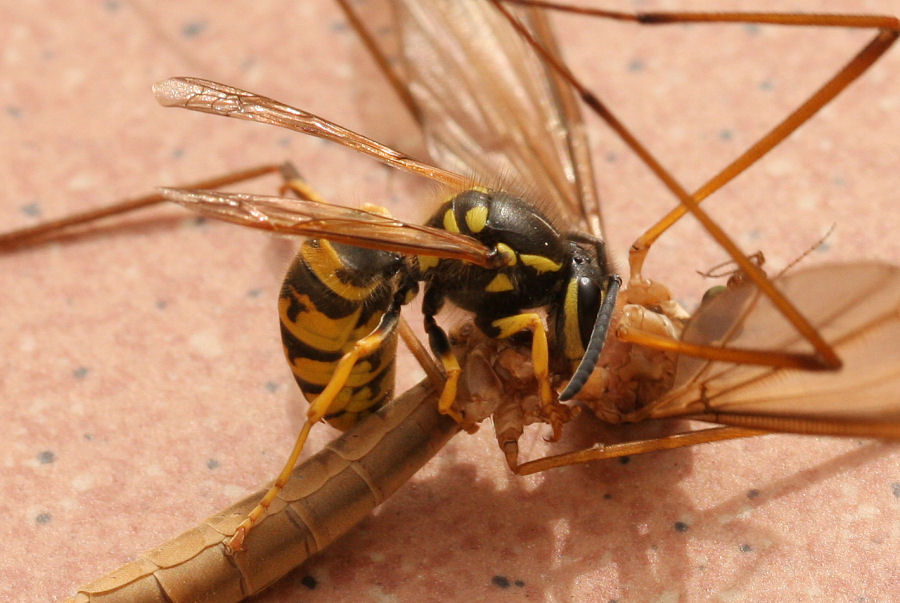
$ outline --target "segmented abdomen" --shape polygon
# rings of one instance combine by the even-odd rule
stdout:
[[[311,403],[327,386],[341,357],[361,338],[369,334],[377,325],[391,301],[392,293],[386,276],[397,263],[395,254],[370,250],[315,239],[305,241],[286,275],[278,303],[282,337],[286,357],[299,387]],[[396,345],[396,333],[391,333],[374,353],[360,359],[354,367],[345,385],[330,407],[326,420],[338,429],[346,429],[390,399],[393,392]]]

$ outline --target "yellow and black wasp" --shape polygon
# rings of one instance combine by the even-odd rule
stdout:
[[[419,171],[446,183],[449,188],[479,192],[495,190],[500,179],[496,174],[513,175],[503,186],[516,191],[516,195],[527,194],[529,199],[542,199],[538,213],[552,216],[562,235],[571,232],[590,232],[592,238],[584,238],[585,249],[591,255],[599,230],[591,194],[583,191],[590,189],[589,179],[580,179],[584,174],[578,170],[588,162],[574,160],[580,153],[576,128],[567,129],[565,124],[580,123],[572,120],[572,114],[561,109],[572,97],[565,92],[566,88],[550,84],[545,88],[560,94],[562,101],[557,98],[554,105],[560,113],[550,113],[550,122],[538,120],[528,124],[527,111],[508,111],[508,97],[495,105],[507,107],[507,111],[495,111],[490,118],[500,118],[499,125],[482,129],[481,147],[472,146],[467,134],[462,137],[446,124],[474,123],[475,117],[462,110],[464,103],[459,106],[434,105],[420,100],[418,111],[428,113],[429,117],[423,120],[437,134],[434,139],[435,161],[452,168],[467,177],[448,177],[439,170],[424,165]],[[416,276],[422,276],[422,268],[435,260],[422,258],[440,258],[444,260],[463,261],[489,269],[495,274],[504,269],[503,265],[488,247],[469,237],[455,236],[450,232],[401,223],[377,212],[359,212],[319,203],[311,207],[309,217],[303,218],[299,202],[283,203],[257,198],[217,196],[208,200],[232,212],[241,223],[253,222],[261,227],[285,232],[292,231],[337,242],[330,244],[334,250],[348,244],[384,245],[383,251],[371,252],[374,263],[381,263],[385,270],[377,275],[370,270],[371,282],[379,281],[381,299],[374,294],[364,299],[377,299],[382,308],[390,308],[395,299],[383,293],[404,290],[411,293]],[[351,147],[364,149],[384,160],[407,166],[413,165],[408,158],[402,158],[357,137],[339,133],[335,138]],[[533,155],[523,154],[530,141],[537,140],[565,140],[567,149],[558,154],[563,160],[546,161],[546,146],[539,147]],[[354,279],[365,281],[366,267],[361,273],[341,275],[338,281],[363,289]],[[437,97],[437,78],[429,78],[428,72],[417,75],[409,81],[435,82],[435,88],[425,87],[425,93]],[[491,6],[471,8],[474,4],[467,7],[467,17],[481,17],[493,14]],[[544,85],[526,71],[521,79],[522,84],[545,91]],[[335,251],[340,269],[350,266],[352,252]],[[354,335],[363,339],[376,327],[373,317],[383,310],[379,310],[370,316],[371,322]],[[419,16],[415,22],[418,28],[410,28],[413,39],[418,30],[423,36],[428,23]],[[450,73],[446,81],[466,81],[442,62],[439,68]],[[381,350],[391,345],[392,337],[369,340]],[[317,298],[323,307],[335,298],[327,292],[336,290],[326,285],[323,298]],[[388,382],[386,372],[385,379],[371,391],[373,401],[380,395],[378,389]],[[499,35],[502,29],[488,16],[485,22]],[[411,3],[410,14],[417,10],[416,4],[438,7],[442,3]],[[249,109],[251,104],[243,101],[261,98],[254,95],[241,96],[242,105]],[[502,92],[502,85],[486,90],[485,97]],[[360,382],[373,374],[371,365],[361,372]],[[544,66],[538,65],[538,72],[545,77],[553,73]],[[477,30],[479,19],[463,20],[457,22],[465,22]],[[437,107],[453,116],[443,122]],[[417,69],[438,68],[425,60]],[[491,80],[492,72],[479,74],[479,78]],[[472,188],[473,183],[486,184],[481,191]],[[333,124],[325,124],[325,130],[334,134]],[[298,112],[292,109],[288,114],[291,119],[296,119]],[[468,68],[480,64],[476,61],[459,67]],[[352,391],[348,386],[349,376],[341,390]],[[344,412],[343,418],[352,420],[353,414]],[[504,157],[502,161],[492,163],[498,154]],[[319,326],[333,324],[323,318]],[[301,309],[295,308],[294,318],[298,317]],[[473,165],[489,166],[474,170]],[[468,162],[460,157],[475,158]],[[485,106],[490,106],[490,100],[484,100]],[[360,309],[359,317],[368,310]],[[343,286],[331,281],[335,288]],[[406,252],[401,258],[397,251]],[[496,82],[505,81],[497,76]],[[350,337],[348,342],[359,341]]]
[[[572,398],[589,377],[605,338],[621,279],[609,272],[601,239],[582,233],[564,233],[535,206],[509,193],[480,186],[468,188],[442,204],[424,227],[396,221],[378,208],[356,210],[325,204],[299,179],[289,178],[286,187],[297,191],[302,200],[197,191],[167,191],[165,195],[217,217],[278,232],[309,235],[287,273],[278,304],[285,353],[298,384],[312,406],[283,476],[293,467],[312,425],[323,419],[344,430],[392,398],[397,327],[401,307],[415,297],[420,280],[425,282],[423,310],[430,347],[448,374],[439,402],[439,410],[464,424],[466,418],[453,408],[461,369],[445,333],[434,319],[446,300],[474,314],[475,324],[489,337],[503,340],[530,331],[533,363],[544,417],[558,436],[569,410],[556,400]],[[301,116],[323,133],[323,120],[269,99],[210,81],[180,78],[159,83],[154,90],[162,103],[246,118],[265,112],[282,125]],[[555,375],[574,375],[568,388],[558,397],[552,391],[551,372]],[[330,123],[326,128],[364,147],[377,144]],[[393,158],[416,171],[434,170],[406,157]],[[244,527],[249,528],[269,503],[267,498]],[[446,183],[463,184],[463,178],[443,172]],[[540,308],[547,308],[550,337],[546,333]]]
[[[530,349],[543,416],[557,435],[569,412],[559,401],[576,396],[594,369],[616,301],[621,278],[611,273],[602,244],[602,229],[591,209],[597,203],[589,175],[577,169],[588,151],[576,126],[581,121],[578,97],[605,119],[683,204],[634,243],[629,298],[654,310],[669,296],[640,278],[641,263],[654,239],[690,210],[760,291],[814,349],[731,348],[707,338],[694,344],[620,319],[618,340],[719,361],[818,371],[839,369],[842,360],[813,324],[767,280],[766,276],[698,206],[699,200],[723,186],[827,102],[884,52],[896,37],[888,22],[874,19],[870,26],[886,28],[873,44],[768,135],[713,178],[695,196],[688,193],[598,100],[561,64],[545,20],[531,13],[528,25],[521,22],[500,2],[428,3],[397,3],[405,49],[441,57],[442,61],[409,60],[407,77],[418,83],[414,97],[404,96],[413,114],[431,128],[432,153],[444,166],[476,172],[466,177],[422,163],[320,117],[243,90],[197,78],[176,78],[159,83],[154,90],[162,104],[277,125],[338,142],[398,168],[424,175],[455,191],[423,227],[395,220],[379,209],[353,210],[323,203],[300,181],[287,184],[304,199],[300,202],[272,197],[192,191],[166,191],[167,197],[219,218],[270,231],[310,236],[288,274],[279,303],[286,353],[300,387],[313,402],[290,459],[274,487],[239,530],[231,545],[239,549],[244,533],[261,515],[286,479],[314,422],[324,419],[345,428],[390,397],[398,313],[425,281],[423,309],[430,347],[442,363],[447,377],[438,407],[462,423],[466,418],[453,408],[461,369],[435,316],[446,300],[473,313],[476,326],[490,338],[506,339],[530,332]],[[693,442],[755,434],[762,429],[891,435],[864,419],[853,428],[810,415],[800,424],[755,417],[753,412],[715,413],[707,402],[674,412],[738,426],[726,434],[701,436]],[[511,75],[501,61],[489,61],[478,40],[514,36],[533,59]],[[455,102],[446,82],[462,82],[470,88],[489,81],[493,102],[482,101],[477,111]],[[553,98],[556,113],[529,120],[539,109],[515,93],[528,88],[534,97]],[[597,413],[620,420],[639,420],[653,415],[661,405]],[[653,16],[655,22],[713,21],[710,16],[673,13]],[[718,17],[726,21],[769,21],[778,17],[734,14]],[[436,35],[465,22],[469,38]],[[550,159],[546,146],[529,149],[529,141],[555,139]],[[497,174],[515,175],[511,183],[495,186]],[[553,385],[571,377],[568,386],[556,396]],[[642,451],[670,446],[662,441],[642,446]],[[480,133],[475,140],[460,123]],[[549,329],[545,332],[543,317],[537,310],[545,310]],[[365,27],[355,23],[365,40]]]
[[[588,249],[579,241],[563,237],[546,217],[521,199],[483,188],[464,191],[442,205],[427,226],[472,237],[484,244],[499,261],[496,267],[483,267],[460,260],[426,255],[410,256],[317,239],[306,241],[288,272],[278,304],[286,355],[303,393],[326,409],[323,419],[344,430],[392,396],[395,331],[401,307],[417,294],[419,281],[426,281],[423,309],[431,349],[444,365],[448,378],[438,408],[463,423],[464,417],[453,409],[460,367],[453,355],[447,336],[434,319],[446,299],[475,314],[475,323],[487,336],[503,340],[528,330],[533,333],[534,364],[537,368],[542,402],[546,409],[552,408],[548,346],[541,315],[523,310],[550,307],[552,357],[563,360],[554,367],[559,374],[569,371],[583,358],[591,337],[602,345],[620,279],[608,275],[602,243],[594,240]],[[577,393],[577,382],[564,400]]]

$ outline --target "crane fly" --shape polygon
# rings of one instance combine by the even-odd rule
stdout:
[[[534,483],[538,493],[544,495],[547,499],[544,504],[536,503],[532,494],[520,492],[516,493],[518,486],[514,487],[510,490],[494,492],[497,483],[502,484],[505,478],[498,472],[492,475],[490,465],[497,462],[496,451],[490,449],[488,441],[476,441],[472,446],[481,445],[487,450],[491,450],[490,459],[486,460],[477,467],[465,465],[461,475],[443,478],[445,485],[437,491],[445,493],[439,499],[442,510],[450,514],[446,519],[442,519],[435,513],[428,514],[432,521],[423,529],[434,530],[435,537],[424,536],[431,546],[438,540],[437,533],[448,540],[448,547],[445,551],[453,550],[453,543],[466,535],[459,532],[464,529],[457,526],[471,522],[473,532],[477,532],[476,523],[481,524],[486,515],[490,517],[493,512],[498,522],[497,526],[505,526],[509,521],[509,514],[525,517],[530,516],[556,518],[563,517],[577,525],[570,524],[565,530],[571,530],[572,535],[569,544],[569,553],[575,552],[583,547],[594,550],[610,550],[609,547],[626,557],[626,550],[650,551],[654,542],[651,536],[656,528],[661,527],[652,522],[657,521],[663,521],[644,514],[634,506],[637,502],[638,497],[626,493],[624,483],[620,485],[621,472],[627,472],[632,479],[634,487],[639,490],[643,485],[645,492],[655,492],[660,486],[660,475],[658,470],[654,471],[647,469],[646,460],[642,459],[637,459],[627,466],[621,466],[617,472],[616,467],[610,469],[587,469],[579,471],[579,475],[587,480],[585,484],[572,485],[568,479],[555,485],[553,476],[547,475],[540,481]],[[715,532],[715,528],[711,528],[702,519],[709,519],[709,524],[715,523],[711,519],[718,518],[721,522],[721,513],[726,515],[730,512],[727,504],[717,506],[709,504],[710,500],[722,501],[709,494],[677,492],[679,484],[672,482],[675,486],[676,493],[666,492],[667,499],[674,508],[681,507],[689,510],[677,516],[678,511],[666,513],[666,517],[677,518],[678,522],[674,525],[687,525],[688,532],[699,533],[702,526],[706,525],[707,530],[711,530],[714,538],[735,544],[733,540],[722,537],[726,532]],[[808,442],[799,443],[789,438],[790,444],[780,449],[776,446],[776,452],[767,452],[757,444],[749,442],[731,445],[722,445],[715,457],[707,457],[705,451],[695,451],[689,456],[677,453],[662,456],[668,456],[670,460],[659,460],[660,455],[656,455],[657,459],[655,463],[670,463],[669,467],[677,467],[686,461],[704,469],[704,462],[712,463],[716,459],[720,459],[724,451],[734,451],[738,449],[747,449],[739,456],[748,455],[756,455],[757,462],[761,462],[759,454],[768,459],[776,453],[787,454],[793,462],[793,467],[800,465],[805,461],[804,453],[799,451],[800,446],[809,446]],[[829,476],[832,481],[837,478],[829,473],[834,471],[836,467],[855,467],[861,464],[865,468],[877,467],[880,463],[890,463],[869,448],[864,448],[855,452],[850,452],[836,457],[832,451],[830,458],[834,461],[821,464],[817,460],[811,470],[812,476],[821,478],[823,472]],[[485,565],[489,567],[498,567],[489,561],[491,551],[502,550],[505,537],[519,539],[522,535],[516,532],[514,524],[510,524],[510,528],[500,528],[484,540],[486,547]],[[593,513],[584,514],[584,505],[596,505],[598,492],[612,495],[606,504],[617,510],[612,518],[608,517],[599,518]],[[525,565],[520,564],[514,568],[510,563],[502,563],[502,567],[497,570],[498,576],[505,574],[511,575],[513,587],[515,588],[515,577],[520,576],[526,583],[526,587],[534,587],[533,583],[529,581],[532,576],[538,575],[536,567],[531,573],[522,572],[519,574],[513,573]],[[786,485],[770,475],[763,474],[756,479],[764,480],[764,484],[770,484],[772,497],[776,500],[780,494],[790,493],[792,487],[790,483]],[[680,557],[676,553],[676,560],[662,561],[654,558],[649,562],[657,564],[661,567],[674,567],[674,564],[685,562],[687,553],[694,550],[691,545],[681,543],[676,539],[676,550],[684,550]],[[478,504],[472,502],[473,506],[470,514],[462,513],[453,511],[455,504],[462,504],[461,510],[465,510],[467,502],[458,500],[458,492],[464,487],[475,490],[468,498],[477,499],[483,495]],[[791,557],[790,547],[769,544],[773,548],[766,549],[766,555],[760,555],[762,563],[769,563],[779,555]],[[396,531],[396,526],[405,524],[417,509],[413,509],[405,518],[392,525],[393,529],[383,533],[384,537],[374,544],[372,550],[382,550],[387,543],[387,532]],[[544,543],[537,546],[548,546],[547,542],[550,538],[549,527],[554,524],[550,522],[543,529],[531,523],[533,531],[537,527],[539,540]],[[328,564],[327,560],[321,560],[319,567],[319,575],[325,575],[337,580],[340,575],[336,567],[332,570],[327,570]],[[562,573],[556,572],[553,588],[573,589],[564,592],[578,592],[573,584],[560,583],[559,580],[566,581],[565,577]],[[453,563],[452,555],[448,560],[446,555],[441,555],[442,563],[435,569],[438,573],[452,571]],[[767,501],[763,508],[758,511],[761,515],[771,510],[777,501],[765,498],[767,490],[765,487],[759,489],[763,499]],[[818,450],[820,455],[822,450],[840,450],[841,445],[832,443],[825,444],[819,443],[812,443],[812,450]],[[754,543],[767,541],[771,542],[770,533],[763,529],[747,536],[756,536]],[[247,434],[238,429],[236,434],[232,431],[229,441],[238,442]],[[586,575],[595,569],[592,559],[590,563],[585,559],[586,564],[580,575]],[[774,471],[782,470],[784,475],[789,477],[795,474],[796,468],[785,469],[779,466]],[[623,559],[621,563],[620,571],[627,581],[628,562]],[[379,535],[370,533],[359,537],[364,542],[377,539]],[[879,582],[877,577],[870,575],[866,578],[869,585],[877,585]],[[786,254],[795,253],[805,246],[801,243],[790,248]],[[579,492],[583,493],[585,498],[592,502],[583,502],[579,508],[578,497]],[[728,467],[742,460],[733,455],[729,459]],[[572,510],[560,515],[559,506],[571,506]],[[177,410],[168,411],[172,413],[179,412],[183,415],[184,397],[181,397],[182,402]],[[736,523],[741,524],[740,519],[733,519],[729,522],[721,525],[732,527]],[[722,479],[721,468],[707,475],[715,475],[717,480]],[[716,260],[705,262],[698,261],[696,265],[707,266],[714,264]],[[638,542],[637,549],[633,549],[635,543],[627,544],[623,542],[630,537],[634,541]],[[562,500],[559,493],[559,489],[565,489],[565,493],[569,499]],[[428,559],[434,558],[437,563],[437,556],[433,557],[428,556],[436,553],[425,553],[426,557],[418,557],[417,559]],[[874,231],[879,226],[878,222],[884,222],[883,218],[868,228]],[[753,544],[749,544],[750,552],[757,551],[758,554],[762,545],[758,545],[757,549],[753,549]],[[615,527],[606,528],[613,519],[618,519]],[[584,536],[584,540],[575,541],[576,536],[575,532]],[[221,237],[216,237],[216,246],[222,246]],[[708,515],[699,512],[698,508],[710,510]],[[607,475],[597,476],[595,471],[606,471]],[[624,536],[615,534],[615,530],[625,530]],[[636,570],[644,565],[638,563],[630,567]],[[359,561],[358,553],[352,550],[347,552],[352,557],[356,554]],[[697,575],[695,584],[699,584],[704,580]],[[283,453],[279,450],[271,452],[276,457]],[[425,482],[424,487],[429,487],[434,478]],[[675,537],[682,533],[677,528],[673,531]],[[473,561],[472,555],[465,560],[467,565]],[[785,508],[778,506],[778,511],[789,511],[789,507]],[[732,491],[742,491],[739,483]],[[846,543],[846,548],[852,549],[849,538]],[[789,533],[791,538],[795,539],[796,535],[793,530]],[[668,541],[663,541],[664,546],[674,546]],[[595,32],[598,25],[592,24],[591,31]],[[759,203],[755,191],[753,198],[755,203]],[[736,503],[732,503],[732,511],[737,511]],[[112,518],[104,517],[97,521],[108,521]],[[208,267],[211,274],[215,272],[214,267]],[[502,584],[503,580],[498,578],[495,583]],[[153,264],[161,264],[162,260],[156,260]],[[273,466],[281,461],[273,459]],[[154,237],[158,237],[161,233],[153,232]],[[860,521],[860,517],[855,516],[854,521]],[[80,243],[81,245],[90,244],[89,241]],[[739,559],[739,554],[735,551],[734,556]],[[85,542],[79,537],[78,544]],[[853,96],[850,92],[843,97]],[[844,444],[846,450],[851,444]],[[56,463],[56,470],[62,463]],[[39,299],[38,295],[29,299]],[[577,508],[581,510],[577,513],[573,510]],[[387,521],[387,517],[383,517],[381,521]],[[65,545],[65,537],[60,539]],[[173,392],[172,396],[182,394]],[[417,503],[413,502],[412,506],[417,507]],[[343,588],[344,583],[336,586]],[[655,32],[654,35],[666,35]],[[581,515],[590,515],[582,519]],[[383,573],[383,568],[379,568],[379,572]],[[40,265],[36,258],[35,265]],[[146,548],[138,545],[137,549]],[[889,249],[887,257],[891,257]],[[234,395],[233,390],[228,396]],[[688,480],[694,479],[693,474]],[[242,245],[246,247],[245,239]],[[416,537],[421,537],[421,531]],[[546,562],[537,564],[543,566]],[[687,577],[684,582],[690,582]],[[205,396],[209,392],[202,392]],[[765,439],[771,441],[773,437]],[[278,96],[285,97],[284,93]],[[502,463],[499,469],[503,470]],[[750,474],[755,475],[751,469]],[[202,512],[198,517],[204,516]],[[504,568],[515,569],[511,571]],[[646,477],[642,482],[641,477]],[[692,514],[689,509],[694,509]],[[365,567],[364,562],[360,567]],[[691,588],[689,583],[686,588]],[[218,398],[228,397],[224,395]],[[775,529],[767,526],[767,529]],[[479,554],[475,554],[475,560]],[[652,585],[644,587],[652,588]],[[814,235],[809,238],[815,239]],[[254,329],[249,327],[250,332]],[[136,349],[142,350],[140,346]],[[445,581],[441,583],[450,584]],[[825,457],[830,453],[826,452]],[[692,263],[692,268],[696,266]],[[454,529],[449,528],[454,525]],[[667,523],[666,528],[670,527]]]

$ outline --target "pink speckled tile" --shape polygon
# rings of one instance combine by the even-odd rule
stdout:
[[[232,502],[275,474],[290,446],[305,411],[281,358],[274,299],[292,245],[219,223],[198,223],[175,208],[162,208],[128,226],[0,257],[0,384],[2,464],[0,600],[57,600]],[[485,428],[474,437],[460,436],[373,517],[259,600],[411,599],[660,600],[794,600],[799,599],[886,600],[897,596],[900,487],[898,446],[866,441],[773,436],[566,469],[526,479],[512,478]],[[108,0],[74,4],[7,3],[0,8],[0,117],[2,141],[0,221],[5,229],[256,163],[292,158],[324,195],[346,203],[397,201],[395,214],[419,219],[414,184],[344,150],[271,129],[160,108],[148,91],[152,82],[168,75],[198,75],[233,83],[307,108],[413,153],[421,153],[415,131],[330,4],[262,2],[215,9],[207,2],[136,3]],[[648,29],[564,19],[564,46],[584,75],[688,187],[697,186],[861,47],[870,34],[840,30],[808,33],[746,27]],[[789,142],[716,197],[712,211],[747,250],[763,249],[776,268],[800,254],[835,222],[837,229],[807,262],[877,258],[900,263],[898,195],[900,49],[893,52]],[[673,201],[595,119],[595,152],[613,248],[620,251]],[[724,258],[694,227],[684,226],[655,249],[648,269],[690,300],[707,285],[692,274]],[[900,1],[862,2],[828,2],[827,10],[900,13]],[[589,419],[566,431],[564,444],[586,444],[600,426]],[[772,9],[781,2],[728,3],[728,7]],[[633,2],[622,7],[684,7],[686,3]],[[320,427],[311,439],[316,448],[335,433]],[[793,2],[791,8],[821,9],[822,2]],[[310,592],[302,579],[309,574],[318,586]],[[418,378],[410,367],[401,388]],[[539,433],[524,448],[541,448]],[[270,192],[272,181],[251,188]]]

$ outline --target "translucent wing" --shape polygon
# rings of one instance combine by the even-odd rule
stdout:
[[[469,179],[416,160],[384,145],[316,115],[264,96],[213,81],[189,77],[178,77],[157,82],[152,89],[158,102],[164,106],[185,108],[191,110],[273,125],[332,141],[374,158],[390,166],[418,174],[458,190],[470,185]]]
[[[679,358],[673,390],[644,411],[652,417],[699,414],[712,416],[716,422],[765,428],[770,424],[779,430],[900,438],[900,267],[875,262],[840,265],[827,265],[798,271],[775,281],[781,290],[793,301],[836,350],[845,365],[838,371],[809,372],[724,363],[685,357]],[[701,307],[686,327],[683,337],[687,342],[761,349],[799,350],[808,343],[794,333],[781,313],[751,285],[728,291]]]
[[[579,104],[568,86],[560,84],[555,73],[544,65],[490,2],[461,2],[453,0],[395,2],[396,26],[392,29],[397,39],[382,35],[374,52],[388,55],[382,64],[421,124],[432,159],[446,169],[469,175],[489,186],[501,187],[531,200],[564,225],[602,236],[599,210],[586,139],[584,135]],[[545,15],[538,11],[525,12],[530,26],[545,46],[557,52]],[[401,53],[399,69],[392,71],[392,49]]]
[[[426,226],[406,223],[384,215],[315,201],[260,195],[179,189],[160,189],[164,196],[202,214],[241,225],[286,235],[323,238],[369,248],[457,259],[488,267],[492,266],[490,250],[473,238]]]

